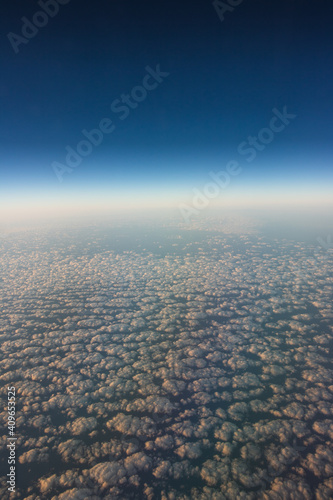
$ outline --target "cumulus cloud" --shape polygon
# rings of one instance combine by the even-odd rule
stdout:
[[[138,496],[152,500],[159,495],[164,500],[214,499],[305,498],[327,499],[332,497],[333,460],[331,452],[333,404],[333,370],[329,348],[333,336],[329,325],[330,291],[326,278],[330,269],[325,261],[308,282],[303,282],[292,273],[293,262],[310,262],[306,247],[285,241],[269,241],[244,231],[241,235],[226,235],[215,228],[211,234],[198,225],[197,229],[206,242],[196,240],[193,232],[178,241],[181,245],[159,254],[147,249],[118,251],[93,244],[97,251],[79,254],[73,247],[56,243],[51,248],[45,247],[46,235],[36,234],[29,244],[15,243],[11,250],[3,252],[2,288],[0,292],[3,305],[0,315],[2,355],[0,365],[2,386],[15,384],[20,403],[17,408],[19,462],[31,468],[28,491],[18,490],[21,497],[59,500],[94,498],[120,499]],[[0,494],[6,493],[4,475],[0,485]],[[4,403],[0,409],[3,422],[7,417]],[[0,450],[6,452],[6,439],[1,438]],[[50,463],[54,468],[51,474],[44,473]]]

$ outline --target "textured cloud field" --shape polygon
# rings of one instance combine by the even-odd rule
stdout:
[[[133,236],[129,230],[110,232],[108,239],[100,238],[97,233],[46,231],[12,234],[1,242],[1,355],[2,420],[5,426],[7,385],[15,385],[17,392],[17,495],[8,497],[5,473],[1,477],[1,498],[70,500],[97,499],[267,499],[322,500],[333,498],[333,385],[331,309],[331,265],[322,252],[314,259],[315,249],[292,241],[267,239],[246,226],[248,230],[209,232],[164,228],[145,245],[145,234]],[[2,471],[6,471],[6,435],[1,440]]]

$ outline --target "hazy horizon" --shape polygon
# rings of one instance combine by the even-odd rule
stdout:
[[[0,83],[0,416],[3,423],[0,441],[0,498],[7,500],[329,500],[333,499],[333,364],[332,301],[333,207],[332,91],[333,1],[278,0],[144,1],[18,0],[2,3],[0,19],[2,77]]]

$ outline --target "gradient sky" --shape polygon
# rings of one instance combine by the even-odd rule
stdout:
[[[221,21],[211,1],[186,1],[136,2],[125,0],[115,2],[70,0],[28,43],[19,45],[16,55],[6,35],[10,32],[22,35],[22,15],[31,20],[40,7],[36,1],[17,0],[1,6],[0,26],[2,39],[1,52],[2,73],[0,83],[1,115],[1,197],[6,216],[33,207],[63,207],[72,203],[78,207],[99,205],[164,206],[181,202],[190,203],[193,188],[202,189],[209,180],[208,172],[223,170],[229,160],[238,160],[242,166],[242,171],[220,197],[235,204],[245,200],[268,204],[270,200],[328,204],[332,198],[332,110],[333,98],[332,35],[333,6],[331,0],[314,2],[284,0],[276,2],[245,0]],[[104,117],[112,118],[115,128],[71,174],[64,174],[61,184],[50,166],[54,161],[65,163],[66,146],[75,147],[83,138],[82,129],[93,130]],[[148,65],[154,69],[157,64],[170,75],[121,121],[110,109],[111,102],[141,83]],[[270,123],[273,107],[281,110],[284,106],[297,117],[249,162],[237,152],[238,145]]]

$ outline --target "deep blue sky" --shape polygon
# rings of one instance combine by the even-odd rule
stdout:
[[[206,0],[145,2],[96,0],[92,2],[75,0],[60,6],[58,14],[15,54],[7,37],[8,32],[21,33],[23,15],[30,20],[40,8],[35,1],[17,0],[1,6],[0,19],[2,73],[0,83],[1,110],[0,142],[2,187],[12,196],[49,196],[61,197],[91,194],[92,198],[103,192],[130,194],[140,192],[157,194],[190,193],[192,188],[204,186],[209,171],[223,169],[228,160],[237,159],[244,165],[242,175],[236,178],[239,188],[266,192],[270,186],[307,192],[316,189],[315,198],[331,179],[333,94],[332,37],[333,6],[331,0],[312,2],[293,0],[245,0],[221,22],[211,2]],[[81,129],[93,129],[104,116],[113,119],[116,128],[70,175],[65,174],[60,185],[51,167],[53,161],[64,162],[66,145],[75,147],[82,138]],[[298,117],[249,163],[237,153],[237,145],[269,124],[274,107],[281,109],[285,106]],[[123,122],[110,109],[111,102],[142,82],[147,64],[154,69],[158,63],[169,75]]]

